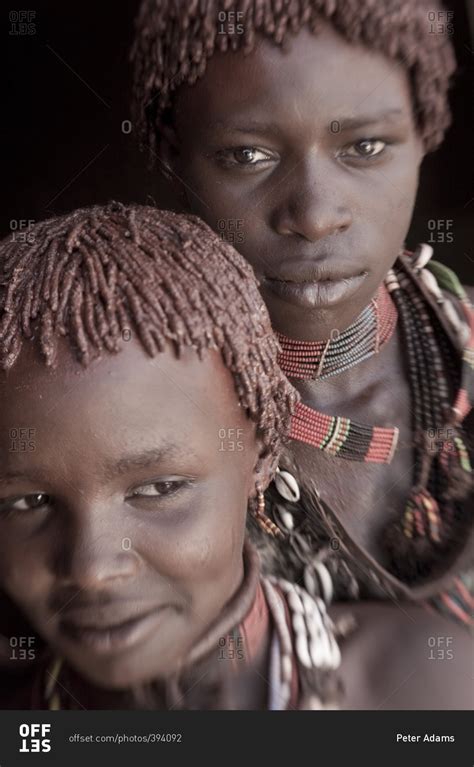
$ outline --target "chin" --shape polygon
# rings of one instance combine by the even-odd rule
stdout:
[[[153,669],[151,672],[149,667],[144,668],[134,665],[128,665],[125,660],[118,659],[110,664],[105,664],[99,669],[94,669],[90,667],[79,668],[76,664],[71,664],[82,677],[95,686],[111,692],[122,692],[164,677],[163,669]]]

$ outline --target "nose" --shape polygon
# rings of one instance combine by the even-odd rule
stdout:
[[[68,521],[68,528],[64,535],[60,551],[56,563],[56,571],[63,583],[88,592],[99,591],[118,579],[125,580],[135,577],[140,569],[140,558],[133,546],[133,534],[127,536],[121,526],[112,523],[100,508],[88,509],[87,517],[82,512],[80,521]]]
[[[286,191],[285,197],[272,213],[272,227],[280,235],[298,235],[311,243],[330,235],[342,232],[348,229],[352,222],[352,215],[349,207],[343,200],[341,189],[335,189],[337,171],[333,165],[325,164],[317,155],[306,161],[299,164],[292,172],[283,186]]]

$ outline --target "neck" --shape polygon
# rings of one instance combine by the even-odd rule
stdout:
[[[367,304],[360,304],[355,300],[347,305],[309,309],[296,308],[285,304],[284,311],[280,310],[281,320],[273,318],[273,326],[275,331],[299,341],[326,342],[336,330],[341,333],[352,325],[366,305],[370,304],[370,298]]]
[[[329,338],[322,341],[304,341],[290,338],[283,334],[277,333],[281,349],[278,360],[281,368],[289,378],[300,380],[320,380],[331,377],[350,369],[359,363],[378,353],[382,347],[392,336],[396,326],[397,312],[385,286],[380,286],[376,296],[363,310],[351,325],[343,331],[334,330]]]

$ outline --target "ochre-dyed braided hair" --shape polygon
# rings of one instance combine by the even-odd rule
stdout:
[[[262,446],[262,457],[270,455],[275,465],[282,439],[289,430],[289,421],[296,395],[277,366],[277,344],[251,268],[238,253],[195,216],[177,214],[152,208],[111,203],[104,207],[91,207],[33,225],[26,243],[6,238],[0,244],[0,367],[7,371],[15,364],[25,340],[33,337],[47,366],[55,366],[59,339],[65,336],[78,359],[85,367],[100,354],[118,352],[130,336],[135,336],[148,354],[154,357],[171,343],[178,355],[184,347],[194,347],[201,357],[205,349],[217,349],[232,375],[240,404],[255,423]]]
[[[414,117],[426,152],[433,151],[441,142],[451,119],[447,95],[450,79],[455,69],[455,57],[448,33],[433,33],[431,20],[441,6],[428,0],[143,0],[136,21],[136,35],[131,54],[134,65],[133,114],[142,146],[149,151],[151,162],[156,158],[162,124],[170,121],[173,93],[183,84],[193,85],[205,73],[208,59],[216,52],[235,51],[252,52],[259,34],[283,47],[304,26],[316,35],[324,22],[328,22],[350,43],[361,44],[394,60],[406,70],[411,88]]]
[[[277,365],[277,344],[251,268],[241,256],[197,217],[144,207],[112,204],[87,208],[32,226],[26,243],[4,239],[0,244],[0,369],[7,371],[14,366],[25,343],[35,343],[47,366],[56,365],[59,340],[64,337],[78,360],[86,367],[101,354],[116,353],[133,336],[150,356],[156,356],[170,344],[178,356],[185,347],[193,347],[201,357],[207,348],[218,350],[233,379],[239,402],[255,425],[262,447],[259,459],[270,456],[271,471],[275,468],[280,446],[289,430],[289,422],[297,396]],[[158,683],[125,691],[123,708],[155,708],[164,704]],[[208,668],[216,686],[213,704],[226,707],[222,677],[223,668]],[[208,691],[200,687],[194,691],[198,708],[209,708]],[[37,637],[42,649],[35,661],[39,666],[51,652]],[[1,594],[0,617],[10,615],[5,611]],[[7,606],[14,611],[8,599]]]

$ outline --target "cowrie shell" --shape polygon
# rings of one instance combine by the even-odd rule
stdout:
[[[277,518],[277,520],[281,525],[285,529],[290,533],[294,528],[294,522],[293,515],[282,505],[276,504],[274,513]]]
[[[275,479],[275,485],[278,492],[282,497],[291,502],[297,502],[300,498],[300,490],[297,482],[293,476],[288,472],[284,470],[278,470]]]
[[[296,636],[296,653],[302,665],[307,668],[311,668],[312,664],[306,637],[301,634]]]
[[[433,254],[433,248],[426,243],[421,243],[415,254],[414,264],[414,268],[418,270],[424,268],[431,258]]]

